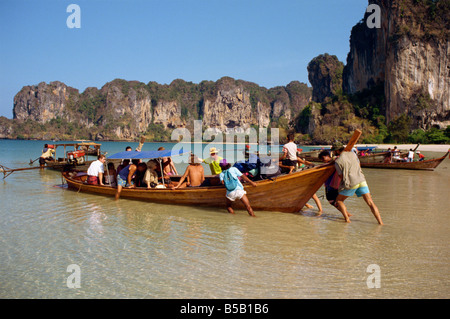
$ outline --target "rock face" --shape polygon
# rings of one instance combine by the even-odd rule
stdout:
[[[44,124],[54,119],[63,120],[88,129],[92,139],[134,139],[158,126],[157,130],[192,126],[193,120],[202,119],[204,127],[225,130],[238,127],[246,129],[253,125],[265,128],[281,119],[289,125],[295,114],[302,110],[311,99],[311,89],[305,84],[298,82],[292,82],[287,86],[268,90],[253,83],[225,77],[215,82],[203,82],[195,84],[178,79],[173,81],[170,85],[161,85],[151,81],[148,85],[141,82],[117,79],[107,83],[101,89],[87,88],[83,93],[60,82],[42,83],[36,86],[26,86],[14,97],[14,120],[19,122],[29,120]]]
[[[406,113],[414,119],[414,126],[426,129],[433,125],[443,128],[450,124],[450,71],[449,22],[450,6],[448,1],[382,0],[370,0],[368,4],[377,4],[381,7],[380,28],[369,28],[366,23],[369,14],[351,30],[350,51],[343,74],[343,89],[345,93],[352,94],[374,86],[378,83],[384,84],[384,90],[386,105],[386,122],[391,121],[401,114]],[[425,104],[420,102],[424,100],[429,101]]]
[[[186,123],[181,119],[181,108],[176,101],[172,101],[168,102],[164,101],[160,101],[154,108],[154,113],[153,111],[154,119],[154,124],[161,124],[167,128],[171,128],[184,127]]]
[[[312,98],[314,102],[322,103],[326,97],[332,96],[342,91],[342,74],[344,65],[336,56],[327,54],[316,56],[308,65],[308,77],[313,89]]]
[[[56,81],[49,84],[42,82],[35,86],[26,86],[15,96],[13,112],[14,118],[21,120],[31,119],[40,123],[45,123],[57,117],[64,118],[68,117],[66,106],[71,97],[79,95],[78,90],[77,90],[67,86],[63,83]]]

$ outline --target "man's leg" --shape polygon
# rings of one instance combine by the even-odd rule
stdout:
[[[118,200],[119,199],[122,188],[122,187],[123,186],[119,185],[118,184],[117,189],[115,196],[115,200]]]
[[[367,193],[362,195],[363,198],[371,210],[374,216],[377,220],[380,225],[383,225],[379,211],[372,198],[370,193]]]
[[[342,213],[347,223],[350,223],[350,221],[346,207],[344,203],[343,203],[346,198],[348,198],[348,196],[346,196],[339,194],[336,199],[336,206],[338,210]]]
[[[232,207],[232,201],[227,198],[226,200],[226,204],[227,210],[230,214],[234,214],[234,211]]]
[[[251,216],[255,216],[255,215],[252,208],[251,209],[250,203],[246,195],[244,194],[241,198],[242,203],[244,204],[247,210],[249,215]]]
[[[321,203],[317,195],[315,194],[314,193],[313,197],[312,197],[316,204],[318,209],[318,215],[321,215],[322,213],[323,212]]]

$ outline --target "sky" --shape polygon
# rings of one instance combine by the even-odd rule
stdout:
[[[286,85],[295,80],[309,84],[307,70],[308,63],[319,54],[328,53],[337,56],[344,64],[348,53],[351,28],[363,18],[367,5],[367,0],[68,0],[0,0],[0,116],[13,117],[13,99],[23,86],[36,85],[42,82],[60,81],[83,92],[87,87],[100,87],[117,78],[140,81],[146,83],[153,81],[163,84],[169,84],[176,79],[198,83],[204,80],[215,81],[225,76],[252,82],[267,88]],[[79,6],[80,28],[68,28],[67,19],[76,12],[67,9],[71,3]]]

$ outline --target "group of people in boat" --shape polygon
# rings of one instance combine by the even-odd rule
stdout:
[[[242,202],[251,216],[255,216],[243,186],[244,182],[256,187],[256,180],[279,175],[283,173],[291,174],[297,169],[315,165],[299,157],[293,134],[289,134],[279,159],[278,168],[272,175],[264,175],[261,169],[263,165],[270,166],[275,159],[263,163],[257,154],[250,154],[250,148],[247,144],[244,151],[245,160],[236,162],[233,166],[225,159],[219,155],[219,150],[213,147],[210,150],[210,157],[202,159],[191,153],[189,163],[184,173],[178,180],[169,177],[179,175],[170,157],[162,158],[160,162],[153,159],[145,163],[137,159],[125,160],[115,169],[113,163],[108,163],[106,174],[103,170],[103,165],[107,159],[102,154],[89,166],[87,183],[104,185],[117,186],[115,198],[119,200],[121,192],[124,187],[131,188],[141,187],[152,188],[168,188],[174,190],[187,187],[191,188],[224,184],[226,191],[226,205],[228,212],[233,213],[232,203],[238,200]],[[350,222],[350,215],[344,203],[347,198],[355,194],[359,197],[363,197],[379,224],[383,224],[377,207],[373,201],[366,181],[361,169],[357,154],[351,151],[346,153],[342,144],[334,143],[331,150],[336,157],[332,158],[331,153],[325,149],[319,155],[319,159],[326,163],[332,160],[335,161],[336,172],[325,182],[326,197],[330,204],[337,208],[342,214],[346,222]],[[202,163],[208,164],[212,176],[206,178]],[[312,198],[316,202],[320,215],[323,210],[319,199],[315,193]],[[130,146],[127,150],[131,150]]]
[[[413,162],[415,157],[414,150],[410,149],[405,157],[401,157],[401,153],[399,149],[398,149],[396,145],[393,149],[388,148],[388,152],[384,159],[383,163],[404,162]],[[425,160],[425,156],[419,151],[416,151],[416,155],[418,156],[418,161],[422,161]]]

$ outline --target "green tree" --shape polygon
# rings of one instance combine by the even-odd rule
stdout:
[[[402,114],[390,122],[388,126],[388,130],[389,134],[388,139],[389,140],[393,142],[402,143],[407,142],[410,131],[410,127],[412,123],[412,121],[410,117],[406,114]]]

